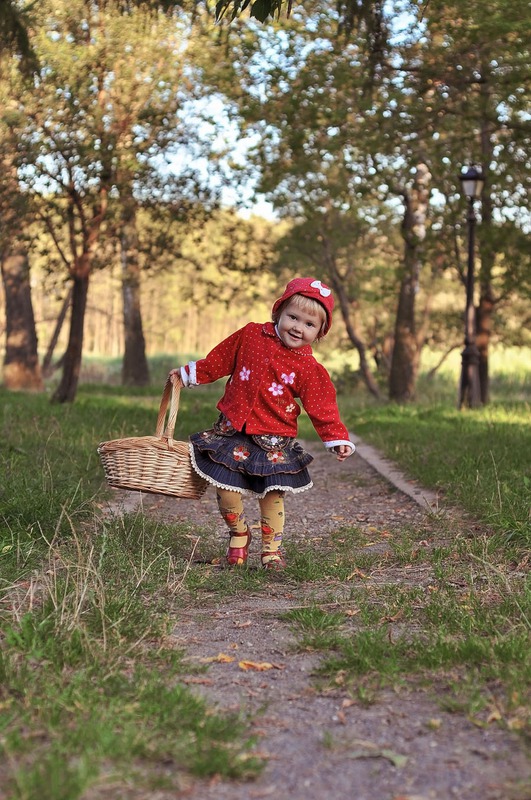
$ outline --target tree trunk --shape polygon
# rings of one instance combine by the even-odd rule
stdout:
[[[360,370],[363,380],[369,391],[375,398],[380,398],[381,394],[377,383],[370,369],[367,358],[367,350],[360,336],[356,330],[351,317],[348,298],[343,285],[338,276],[336,270],[330,277],[330,282],[335,293],[339,300],[339,304],[342,316],[349,339],[357,350],[360,363]]]
[[[70,288],[64,300],[57,319],[51,339],[42,362],[42,372],[44,377],[49,377],[52,373],[57,364],[53,368],[51,363],[56,346],[72,300],[72,288]]]
[[[413,187],[404,193],[405,209],[402,227],[402,235],[405,243],[403,267],[395,326],[394,342],[389,381],[389,398],[399,402],[406,402],[414,399],[420,352],[420,347],[417,336],[415,315],[416,297],[418,290],[421,264],[420,247],[426,233],[426,223],[429,193],[429,184],[431,176],[427,167],[423,164],[418,164]]]
[[[53,395],[52,401],[61,403],[74,401],[76,395],[81,366],[82,357],[84,322],[87,302],[90,270],[81,270],[79,274],[73,276],[72,303],[69,338],[63,361],[63,369],[61,381]]]
[[[1,258],[1,271],[5,295],[6,317],[6,342],[4,364],[4,385],[8,390],[27,390],[42,391],[43,385],[38,356],[38,343],[31,294],[29,262],[26,249],[19,246]]]
[[[125,345],[122,366],[122,386],[143,386],[148,385],[150,379],[145,347],[140,300],[140,268],[138,254],[138,246],[136,226],[136,211],[132,208],[124,213],[121,240],[122,283],[124,333]]]

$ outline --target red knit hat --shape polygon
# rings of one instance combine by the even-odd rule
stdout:
[[[331,293],[331,289],[320,281],[312,278],[295,278],[288,283],[282,296],[276,300],[272,308],[273,317],[282,304],[294,295],[299,294],[317,301],[324,307],[326,314],[326,321],[323,331],[323,335],[329,331],[332,323],[332,314],[334,306],[334,300]]]

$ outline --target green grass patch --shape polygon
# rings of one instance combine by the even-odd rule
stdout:
[[[529,687],[531,683],[531,661],[529,643],[531,624],[531,587],[524,572],[512,577],[505,567],[480,559],[462,543],[457,566],[451,558],[448,570],[437,569],[438,556],[431,562],[430,581],[417,586],[413,580],[408,584],[406,575],[398,573],[400,582],[395,584],[398,562],[391,557],[382,562],[379,580],[356,579],[348,598],[328,608],[318,601],[287,615],[298,636],[299,647],[323,651],[325,658],[319,670],[319,680],[327,685],[342,685],[361,700],[374,699],[383,686],[431,685],[441,689],[442,706],[450,708],[449,697],[455,692],[455,709],[474,715],[481,711],[515,730],[527,731],[531,721],[529,713]]]
[[[238,777],[255,774],[261,763],[249,754],[254,742],[246,732],[248,723],[237,715],[214,713],[184,685],[182,678],[192,670],[182,666],[182,654],[171,646],[171,631],[178,618],[178,611],[169,616],[176,586],[182,581],[189,542],[186,532],[158,525],[139,516],[100,520],[100,526],[46,544],[39,543],[39,550],[47,553],[40,570],[3,588],[2,635],[0,654],[0,701],[3,711],[0,729],[0,752],[8,765],[6,780],[13,798],[78,798],[93,784],[125,785],[133,773],[136,784],[150,790],[166,775],[169,789],[180,790],[188,775]]]
[[[501,534],[505,542],[527,547],[531,544],[531,423],[531,409],[527,403],[488,407],[478,410],[460,412],[447,406],[435,407],[384,405],[353,409],[344,403],[344,415],[350,429],[378,448],[426,486],[439,490],[444,498],[459,505]]]
[[[242,778],[256,773],[262,765],[251,754],[253,745],[244,716],[214,712],[187,688],[181,653],[173,648],[171,632],[178,620],[179,597],[193,548],[189,526],[164,525],[139,514],[108,516],[98,508],[107,491],[96,449],[102,439],[154,432],[160,397],[86,393],[74,405],[52,406],[46,396],[1,393],[2,407],[0,450],[0,617],[0,782],[10,798],[76,800],[93,785],[120,793],[132,779],[149,794],[162,784],[174,791],[184,790],[191,775]]]
[[[157,664],[114,668],[110,673],[106,664],[76,671],[52,671],[44,666],[33,648],[31,654],[24,650],[11,652],[3,665],[4,723],[2,727],[2,752],[13,766],[8,779],[12,798],[40,797],[70,800],[81,796],[93,784],[124,782],[135,776],[135,784],[148,790],[159,783],[161,774],[166,774],[168,788],[180,789],[185,775],[240,777],[255,772],[260,764],[247,753],[252,741],[245,737],[245,721],[233,715],[214,714],[179,681],[159,656]],[[24,703],[17,702],[16,688],[24,686]],[[34,665],[28,670],[27,657],[34,659]],[[38,676],[34,674],[39,662]]]
[[[192,775],[248,776],[259,771],[245,717],[215,713],[187,689],[182,654],[173,648],[171,632],[185,598],[224,598],[240,592],[266,596],[273,583],[318,598],[290,617],[303,645],[329,653],[321,679],[344,684],[366,702],[379,684],[401,684],[410,679],[445,683],[444,700],[469,713],[490,713],[494,696],[503,721],[517,728],[523,718],[529,675],[529,590],[524,579],[529,533],[529,407],[515,404],[462,414],[447,406],[355,406],[351,395],[339,397],[349,428],[380,447],[410,472],[463,506],[481,521],[470,534],[456,536],[443,520],[429,520],[431,531],[408,528],[383,538],[354,527],[339,528],[324,542],[291,543],[287,537],[288,570],[275,576],[251,567],[236,571],[193,562],[196,535],[204,562],[220,555],[219,543],[191,525],[165,525],[139,513],[110,518],[100,508],[107,491],[96,449],[101,440],[154,433],[162,386],[130,391],[96,384],[82,387],[74,405],[51,405],[47,396],[0,392],[2,408],[0,439],[0,683],[0,779],[13,798],[76,799],[93,786],[110,786],[118,797],[130,777],[149,794],[162,784],[181,792]],[[219,385],[182,393],[175,438],[183,438],[215,421]],[[300,438],[316,436],[303,415]],[[489,522],[499,536],[482,535],[481,522]],[[409,576],[416,570],[425,578],[416,586]]]

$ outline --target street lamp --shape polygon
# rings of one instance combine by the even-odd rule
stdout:
[[[474,299],[474,246],[476,218],[474,208],[474,202],[480,197],[484,182],[484,175],[472,166],[459,175],[464,193],[468,202],[468,212],[467,216],[468,230],[468,254],[466,282],[465,335],[459,394],[459,410],[465,405],[471,408],[481,407],[481,396],[479,376],[479,352],[476,342],[476,329]]]

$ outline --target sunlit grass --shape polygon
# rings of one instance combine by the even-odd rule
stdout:
[[[531,496],[531,437],[530,408],[527,404],[504,406],[496,405],[473,411],[460,411],[446,406],[423,407],[390,405],[367,407],[360,411],[344,403],[344,415],[350,428],[363,438],[376,446],[426,486],[438,489],[447,500],[457,503],[504,535],[506,539],[529,545]]]
[[[456,537],[432,519],[443,541],[428,548],[420,544],[425,532],[407,528],[387,539],[385,551],[367,548],[363,531],[351,527],[336,531],[322,548],[287,541],[288,569],[279,577],[251,568],[236,572],[193,562],[195,528],[157,523],[140,513],[113,519],[98,508],[107,491],[96,449],[101,440],[153,433],[167,364],[162,364],[160,380],[138,391],[100,385],[81,386],[74,405],[50,405],[49,396],[1,391],[0,468],[3,479],[0,489],[0,701],[3,711],[0,741],[12,798],[77,799],[93,784],[119,786],[132,775],[148,793],[166,779],[174,792],[185,790],[190,774],[244,777],[259,769],[243,717],[215,713],[190,695],[183,681],[183,655],[173,647],[171,633],[184,597],[228,597],[248,592],[265,597],[273,583],[289,592],[301,588],[310,598],[290,621],[300,633],[301,646],[329,653],[322,677],[355,692],[365,702],[380,682],[443,681],[456,709],[479,716],[489,713],[493,692],[502,722],[516,730],[523,725],[530,666],[525,648],[531,612],[525,574],[529,545],[530,468],[529,405],[516,401],[511,386],[527,391],[527,373],[500,373],[499,397],[486,409],[458,412],[452,399],[401,407],[370,401],[365,394],[342,390],[338,400],[349,428],[387,453],[407,471],[474,515],[473,535]],[[182,393],[175,436],[180,438],[213,424],[220,385]],[[407,584],[408,570],[418,568],[430,577],[428,585]],[[218,554],[219,545],[201,533],[201,547],[208,559]],[[300,437],[316,437],[307,418],[302,416]]]

